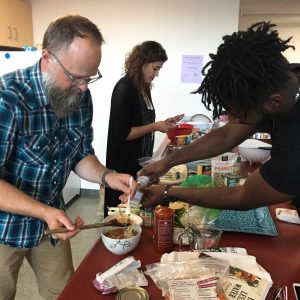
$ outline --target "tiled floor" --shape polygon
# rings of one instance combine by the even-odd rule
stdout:
[[[83,193],[84,195],[79,197],[69,206],[67,210],[67,214],[74,220],[76,216],[80,215],[83,219],[86,224],[93,223],[100,220],[98,215],[97,217],[97,207],[99,200],[98,194],[95,190],[93,193]],[[34,300],[41,300],[43,299],[39,294],[34,274],[26,260],[25,259],[21,268],[18,281],[17,292],[15,300],[23,300],[27,299]],[[71,239],[71,243],[73,256],[73,260],[75,269],[76,269],[86,254],[96,241],[99,236],[99,229],[90,229],[81,231],[78,235]]]

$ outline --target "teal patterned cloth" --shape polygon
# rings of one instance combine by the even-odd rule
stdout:
[[[255,234],[274,236],[278,236],[278,233],[269,211],[268,207],[260,207],[260,208],[244,211],[227,210],[223,210],[216,221],[215,220],[215,225],[225,231],[241,232]]]

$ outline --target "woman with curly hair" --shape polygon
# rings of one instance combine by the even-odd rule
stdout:
[[[141,168],[137,159],[153,155],[154,135],[156,130],[164,133],[174,128],[183,115],[172,117],[164,121],[155,121],[155,111],[151,95],[152,82],[158,75],[165,62],[168,58],[165,50],[160,43],[153,41],[146,41],[135,46],[126,58],[124,69],[125,76],[118,81],[113,90],[111,101],[111,107],[108,134],[106,164],[108,168],[118,171],[118,172],[125,171],[135,177],[137,173]],[[112,189],[106,188],[105,197],[105,215],[107,212],[107,207],[115,206],[120,203],[119,197],[121,193],[116,192]]]

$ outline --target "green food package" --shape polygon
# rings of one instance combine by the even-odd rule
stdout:
[[[201,224],[212,224],[219,216],[222,210],[213,208],[205,208],[200,206],[194,205],[190,205],[189,209],[184,212],[182,210],[178,211],[179,215],[177,217],[175,214],[175,220],[183,227],[187,227],[188,223]],[[189,177],[184,181],[180,185],[181,188],[203,188],[216,187],[217,185],[211,177],[207,175],[194,175]]]

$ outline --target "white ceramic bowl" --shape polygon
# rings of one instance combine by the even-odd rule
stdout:
[[[261,149],[258,147],[271,147],[271,145],[267,143],[254,139],[247,139],[242,143],[238,146],[238,150],[241,157],[245,160],[250,162],[251,163],[253,162],[262,163],[266,162],[270,157],[270,150]]]
[[[140,240],[142,230],[141,226],[137,225],[131,225],[135,227],[134,228],[138,233],[137,235],[130,238],[124,239],[114,239],[106,236],[105,233],[109,231],[110,230],[118,228],[119,227],[109,226],[102,228],[101,233],[101,235],[102,241],[105,247],[111,252],[117,255],[123,255],[128,253],[134,250],[137,246]]]

